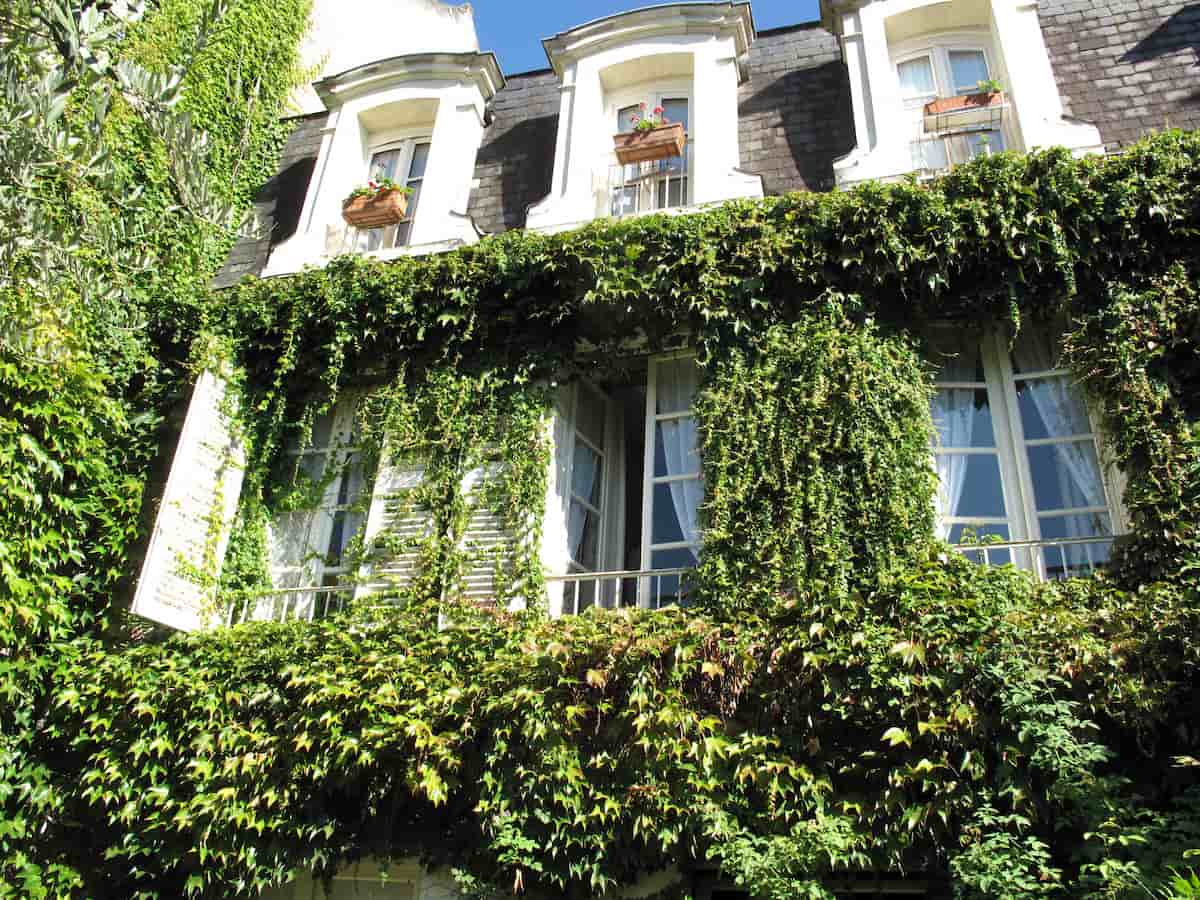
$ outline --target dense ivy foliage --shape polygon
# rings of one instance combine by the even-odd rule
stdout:
[[[357,258],[209,297],[200,290],[224,237],[174,221],[171,203],[137,221],[162,225],[163,278],[138,270],[127,282],[149,337],[96,348],[80,369],[0,367],[0,477],[15,503],[2,509],[5,592],[4,722],[0,895],[251,896],[306,869],[328,874],[347,860],[415,855],[460,867],[480,890],[582,894],[633,884],[650,872],[708,863],[761,897],[821,896],[823,875],[856,869],[946,871],[962,896],[1142,896],[1166,883],[1200,832],[1194,789],[1197,596],[1198,352],[1195,262],[1200,248],[1200,136],[1169,132],[1112,159],[1073,160],[1066,152],[985,158],[932,185],[904,184],[728,204],[696,214],[599,223],[566,235],[507,234],[446,255],[381,263]],[[420,460],[424,484],[407,499],[432,514],[419,575],[392,607],[375,595],[333,620],[286,625],[254,624],[155,642],[127,642],[105,615],[128,556],[153,433],[192,339],[211,329],[241,365],[251,466],[224,583],[228,601],[248,604],[267,582],[265,522],[313,495],[279,451],[340,396],[359,393],[365,453],[385,466]],[[1099,405],[1126,475],[1134,532],[1111,574],[1046,586],[1011,568],[977,568],[932,540],[927,373],[918,361],[922,330],[933,321],[1011,329],[1066,318],[1070,362]],[[549,458],[545,420],[554,382],[580,375],[621,381],[627,359],[685,341],[696,348],[706,377],[697,410],[706,470],[706,536],[694,610],[593,612],[557,622],[546,619],[537,549]],[[242,204],[270,165],[302,7],[243,1],[196,61],[192,111],[216,135],[214,191]],[[460,538],[472,501],[488,504],[521,539],[501,588],[529,610],[491,613],[445,600],[469,563]],[[171,59],[200,14],[180,0],[134,40],[151,65]],[[114,118],[112,139],[151,186],[171,164],[151,135]],[[480,500],[463,490],[465,473],[499,459],[504,473]],[[178,297],[167,285],[192,265]]]
[[[120,634],[120,607],[135,564],[131,557],[144,534],[143,497],[169,410],[187,391],[187,348],[205,314],[208,282],[231,243],[251,193],[273,173],[276,153],[286,132],[284,97],[296,81],[297,45],[307,18],[308,3],[192,0],[155,5],[141,18],[142,5],[16,0],[0,10],[0,254],[0,599],[0,897],[64,896],[79,891],[92,863],[76,836],[92,831],[87,820],[64,818],[79,775],[48,722],[54,695],[79,641]],[[239,67],[252,69],[256,82],[229,78]],[[153,43],[173,49],[156,57]]]

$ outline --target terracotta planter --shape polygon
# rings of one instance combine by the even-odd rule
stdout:
[[[614,147],[619,164],[627,164],[664,159],[683,155],[686,139],[682,123],[668,123],[645,131],[624,133],[614,135]]]
[[[355,228],[367,229],[390,226],[403,221],[407,212],[407,194],[397,189],[386,189],[371,195],[362,195],[352,198],[344,204],[342,214],[344,221]]]
[[[925,105],[923,111],[926,131],[942,131],[949,127],[982,124],[988,124],[1001,115],[1001,111],[1005,107],[1006,99],[1002,91],[981,92],[936,99]]]

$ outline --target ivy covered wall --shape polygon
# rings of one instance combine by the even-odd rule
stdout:
[[[306,870],[327,874],[353,859],[413,856],[457,867],[472,891],[586,894],[634,884],[653,871],[710,864],[761,897],[822,896],[821,878],[842,870],[945,872],[961,896],[1144,897],[1166,885],[1200,841],[1194,785],[1197,594],[1197,225],[1200,221],[1200,137],[1170,132],[1114,158],[1075,160],[1062,153],[989,157],[931,185],[870,186],[849,194],[792,196],[680,216],[597,224],[567,235],[511,234],[445,255],[380,263],[351,257],[289,279],[247,283],[218,297],[212,321],[244,370],[251,462],[241,524],[224,578],[227,599],[244,601],[263,585],[263,520],[296,499],[279,463],[282,438],[348,391],[362,394],[363,444],[385,464],[409,457],[427,461],[418,499],[439,523],[423,546],[421,575],[387,607],[378,595],[329,620],[281,625],[258,623],[131,647],[76,637],[38,732],[74,784],[37,846],[46,859],[71,859],[93,895],[248,896]],[[601,611],[549,621],[530,539],[505,586],[530,609],[508,614],[439,599],[461,572],[462,475],[485,458],[503,458],[507,474],[484,501],[534,532],[545,498],[547,385],[582,372],[619,377],[631,335],[642,353],[690,342],[705,374],[697,409],[706,477],[706,535],[694,607],[686,611]],[[1125,476],[1133,532],[1107,574],[1043,585],[1016,569],[977,567],[933,539],[928,456],[930,373],[921,361],[926,327],[949,320],[961,330],[1031,327],[1065,318],[1069,364],[1095,400]]]

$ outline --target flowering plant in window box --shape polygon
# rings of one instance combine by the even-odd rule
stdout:
[[[407,212],[407,197],[413,190],[388,178],[377,178],[369,181],[364,185],[355,188],[343,202],[342,217],[347,224],[357,228],[376,228],[397,224],[405,219]]]
[[[641,103],[640,112],[630,117],[634,130],[614,135],[614,149],[618,160],[622,165],[646,161],[653,161],[682,155],[686,141],[682,123],[672,123],[667,120],[662,107],[655,107],[651,116],[646,116],[646,103]]]

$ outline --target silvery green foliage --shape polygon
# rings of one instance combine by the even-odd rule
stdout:
[[[123,280],[154,265],[150,244],[131,232],[137,217],[121,213],[135,211],[142,200],[140,188],[120,183],[105,144],[105,121],[118,98],[133,108],[166,150],[171,193],[179,209],[220,228],[237,229],[241,219],[231,206],[217,199],[199,162],[207,155],[208,139],[177,106],[186,71],[225,9],[225,0],[215,0],[205,11],[194,44],[167,71],[152,71],[118,54],[121,41],[143,12],[141,0],[128,0],[103,7],[62,0],[19,0],[0,15],[0,174],[0,271],[0,344],[27,356],[52,357],[68,351],[66,340],[80,311],[118,305]],[[85,215],[65,201],[78,186],[84,186],[117,209],[114,215]],[[118,327],[137,328],[136,313],[127,309]]]

